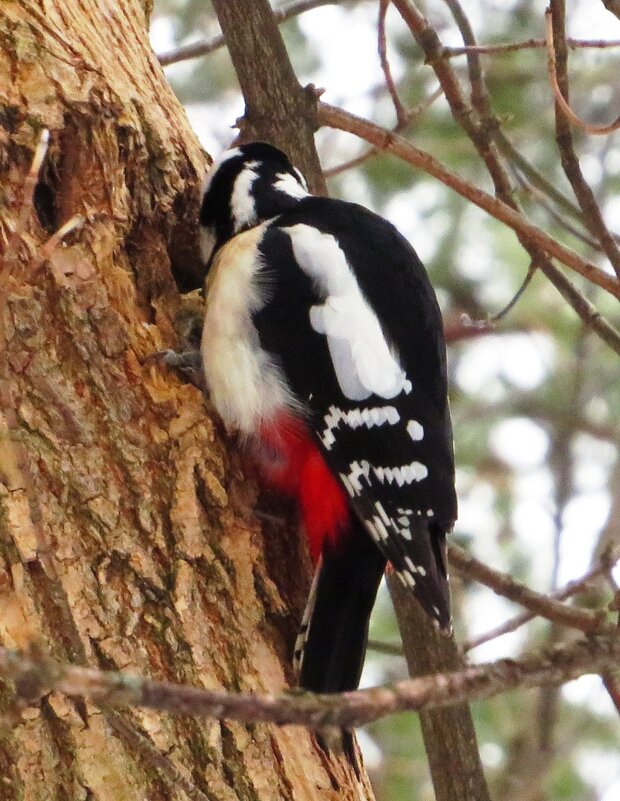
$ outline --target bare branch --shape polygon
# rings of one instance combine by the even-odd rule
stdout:
[[[392,100],[395,109],[397,120],[397,125],[402,128],[408,121],[408,114],[399,97],[396,86],[394,82],[387,56],[387,49],[385,25],[386,14],[391,0],[380,0],[379,6],[378,29],[378,50],[381,66],[385,79],[386,86]]]
[[[213,38],[178,47],[171,51],[158,55],[159,62],[164,67],[177,63],[206,55],[226,45],[224,35],[220,34]],[[339,0],[299,0],[273,12],[273,16],[278,24],[312,9],[323,6],[336,4]]]
[[[478,54],[473,50],[467,53],[468,72],[471,88],[471,97],[472,103],[486,124],[490,123],[497,127],[496,121],[492,119],[488,98],[488,94],[484,80],[481,61]],[[475,47],[476,43],[474,33],[469,20],[459,0],[444,0],[450,11],[458,27],[465,45]],[[508,177],[504,175],[503,182],[509,190]]]
[[[602,251],[600,243],[585,233],[568,219],[562,215],[560,211],[556,210],[547,197],[538,187],[532,184],[518,171],[517,178],[520,185],[528,196],[542,207],[563,229],[571,234],[592,249],[600,252]]]
[[[416,122],[419,117],[440,97],[443,95],[443,90],[439,86],[427,97],[409,111],[407,111],[404,119],[396,124],[392,129],[393,132],[400,132]],[[370,158],[376,155],[381,151],[375,147],[370,147],[358,156],[333,167],[324,169],[323,173],[326,178],[332,177],[362,164]]]
[[[620,554],[613,546],[605,549],[597,563],[580,578],[567,583],[564,587],[560,588],[549,596],[552,600],[562,601],[583,591],[592,580],[609,572],[620,558]],[[461,644],[461,649],[466,652],[494,639],[516,630],[537,616],[534,611],[526,611],[514,617],[493,629]]]
[[[556,203],[562,211],[566,212],[578,222],[583,223],[584,214],[581,209],[568,198],[549,180],[528,161],[514,146],[499,128],[495,133],[495,141],[505,157],[509,159],[519,176],[519,181],[528,193],[535,195],[541,205],[568,231],[594,249],[603,251],[599,242],[589,238],[580,230],[574,227],[561,216],[544,198],[548,198]],[[620,235],[612,232],[611,236],[616,243],[620,243]]]
[[[540,268],[562,296],[579,316],[586,326],[595,332],[613,350],[620,355],[620,332],[604,318],[593,304],[575,286],[564,273],[548,260],[541,263]]]
[[[443,47],[443,57],[451,58],[473,53],[495,55],[500,55],[526,49],[546,49],[547,43],[545,39],[532,39],[511,43],[501,43],[493,45],[472,45],[456,47]],[[620,47],[620,40],[590,40],[567,38],[567,45],[572,49],[604,49]]]
[[[558,83],[558,79],[556,67],[556,56],[553,38],[553,21],[551,7],[545,11],[547,58],[549,80],[553,91],[556,102],[565,116],[570,120],[572,124],[589,134],[594,135],[607,135],[620,128],[620,116],[613,122],[604,126],[599,126],[593,125],[582,120],[572,109],[564,97]]]
[[[547,596],[530,589],[506,574],[495,570],[474,558],[452,543],[449,547],[449,559],[451,567],[455,568],[460,575],[475,579],[499,594],[523,606],[538,615],[559,624],[571,627],[589,633],[615,630],[606,622],[608,613],[604,610],[594,611],[567,606]]]
[[[549,236],[508,205],[464,180],[443,166],[430,154],[419,149],[401,137],[369,121],[326,103],[320,103],[318,111],[319,119],[322,124],[355,134],[372,144],[379,150],[392,153],[437,179],[497,219],[505,223],[515,231],[592,282],[605,289],[616,297],[620,298],[620,282],[572,250],[564,246]]]
[[[416,167],[422,169],[518,232],[524,234],[553,255],[557,255],[564,263],[568,263],[563,256],[567,253],[572,264],[579,265],[577,271],[586,276],[593,273],[597,278],[604,276],[603,283],[617,298],[620,293],[620,283],[577,255],[574,251],[565,248],[529,222],[520,214],[502,202],[467,182],[445,168],[429,154],[420,150],[402,138],[370,122],[336,107],[321,102],[318,112],[321,123],[353,134],[368,141],[379,151],[391,152]],[[620,356],[620,333],[600,314],[596,308],[569,280],[562,272],[549,261],[541,262],[540,268],[585,323],[589,327]]]
[[[620,20],[620,0],[602,0],[603,4],[608,11],[614,15]]]
[[[565,42],[565,8],[563,0],[551,0],[551,6],[545,13],[546,34],[549,45],[548,56],[548,64],[552,83],[557,90],[555,108],[556,139],[564,171],[572,187],[582,212],[583,223],[598,240],[618,276],[620,277],[620,251],[616,242],[606,225],[595,195],[582,173],[581,166],[574,147],[572,131],[568,121],[575,123],[566,112],[569,97],[567,53]]]
[[[32,702],[54,689],[71,697],[83,697],[106,707],[140,706],[182,715],[254,722],[268,722],[280,725],[295,724],[317,727],[335,725],[349,728],[362,725],[394,713],[452,705],[468,700],[490,697],[511,689],[559,685],[585,674],[598,674],[614,670],[620,657],[620,638],[615,629],[612,635],[593,635],[516,660],[503,660],[408,680],[391,685],[339,694],[315,695],[308,693],[286,693],[278,695],[263,695],[214,691],[166,682],[150,681],[134,675],[67,665],[0,647],[0,675],[14,682],[17,694],[23,701]]]
[[[476,115],[476,110],[467,105],[457,80],[449,66],[442,57],[442,45],[437,35],[412,0],[392,0],[414,36],[424,51],[427,63],[432,66],[444,91],[454,117],[464,129],[484,161],[493,179],[499,202],[502,202],[522,219],[524,219],[516,203],[504,168],[499,160],[495,140],[502,135],[498,121],[484,105],[480,106],[481,116]],[[558,256],[538,238],[534,238],[521,229],[514,228],[520,242],[530,255],[532,261],[539,264],[541,270],[590,328],[594,331],[620,355],[620,333],[599,315],[592,305],[553,264],[548,256]],[[608,277],[613,282],[620,286],[620,282]],[[452,185],[456,191],[461,191],[456,185]],[[478,202],[470,195],[468,199]]]

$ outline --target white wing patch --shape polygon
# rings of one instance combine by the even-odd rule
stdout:
[[[402,391],[411,392],[411,384],[388,345],[378,320],[362,293],[342,251],[335,238],[308,225],[298,224],[286,229],[291,239],[294,256],[301,269],[312,278],[325,300],[323,304],[312,307],[310,311],[310,322],[315,331],[325,335],[340,388],[347,398],[358,401],[366,399],[373,393],[387,399],[395,397]]]

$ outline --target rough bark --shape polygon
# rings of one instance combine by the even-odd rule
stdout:
[[[272,523],[261,528],[253,511],[257,493],[234,448],[230,449],[201,394],[145,358],[157,348],[176,345],[172,321],[181,304],[172,275],[197,268],[193,229],[203,157],[147,43],[144,2],[98,3],[92,0],[0,0],[0,241],[5,261],[15,256],[18,268],[5,286],[2,325],[7,348],[0,354],[0,617],[0,642],[19,649],[38,641],[58,659],[212,687],[275,692],[290,683],[289,655],[305,591],[306,558],[291,528]],[[119,714],[52,693],[28,708],[15,706],[10,685],[0,686],[0,799],[139,799],[208,798],[212,801],[343,798],[370,796],[343,760],[324,756],[307,730],[177,718],[144,710]],[[50,145],[35,194],[35,209],[12,254],[7,250],[40,128],[50,129]],[[36,272],[32,260],[52,232],[77,212],[87,220]]]

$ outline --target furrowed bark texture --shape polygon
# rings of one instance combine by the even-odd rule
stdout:
[[[11,280],[4,269],[2,331],[6,344],[0,358],[0,642],[19,649],[38,641],[56,657],[81,665],[128,669],[150,677],[241,690],[276,693],[289,684],[292,643],[307,587],[305,557],[290,526],[260,528],[252,511],[256,493],[234,451],[230,452],[200,393],[144,358],[158,349],[176,344],[172,321],[181,304],[171,273],[196,269],[194,225],[204,159],[149,47],[143,5],[137,0],[102,4],[91,0],[0,1],[0,241],[4,263],[14,261]],[[359,789],[345,760],[325,757],[307,730],[179,718],[142,709],[120,715],[53,693],[25,709],[14,705],[10,685],[0,685],[0,799],[69,799],[118,800],[200,798],[212,801],[359,798]],[[25,179],[42,127],[50,129],[50,144],[35,193],[35,212],[10,253]],[[36,255],[54,230],[79,212],[87,221],[35,271]]]

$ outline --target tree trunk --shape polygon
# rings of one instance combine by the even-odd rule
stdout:
[[[170,90],[147,42],[145,10],[138,0],[98,3],[93,0],[0,0],[0,205],[0,241],[4,252],[0,301],[0,557],[0,643],[12,648],[40,644],[57,659],[212,687],[276,693],[292,681],[289,658],[308,583],[308,560],[293,527],[273,520],[261,527],[253,511],[257,492],[200,393],[145,357],[158,349],[176,345],[173,322],[182,305],[172,275],[196,270],[195,223],[203,159],[181,107]],[[139,709],[121,714],[52,694],[28,708],[16,706],[9,686],[0,684],[0,799],[205,799],[319,799],[372,797],[368,785],[358,785],[346,760],[326,757],[306,730],[165,716]],[[50,143],[34,195],[34,207],[23,232],[17,222],[26,178],[40,130],[50,129]],[[48,255],[40,250],[52,233],[76,213],[86,220]]]

